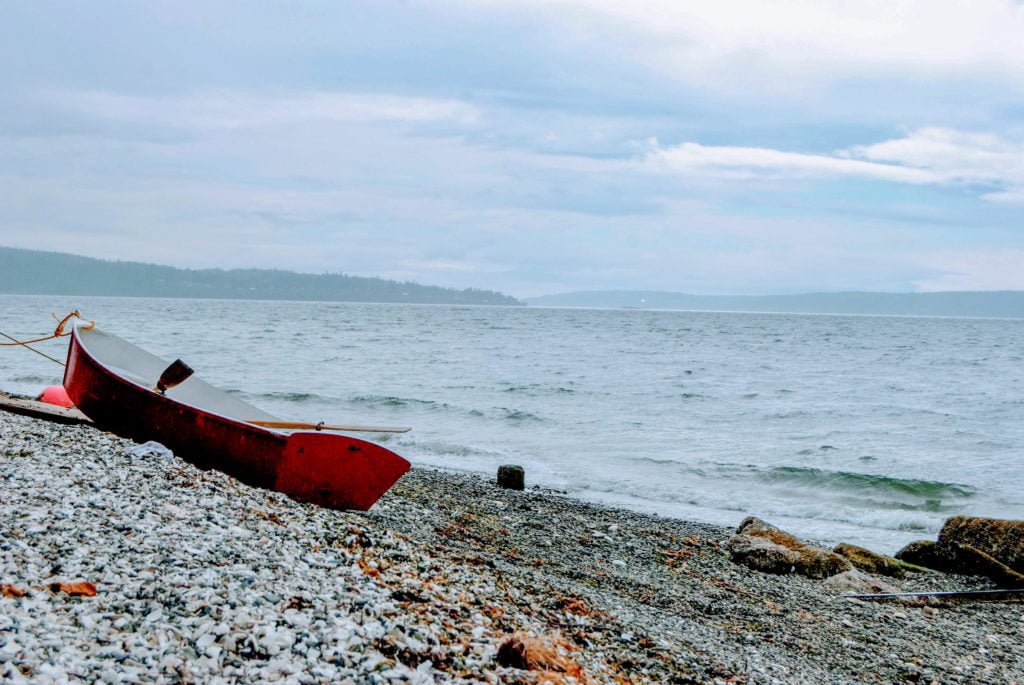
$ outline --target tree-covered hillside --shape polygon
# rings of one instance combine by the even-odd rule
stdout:
[[[348,276],[343,274],[304,274],[280,270],[250,269],[184,269],[136,262],[110,261],[60,253],[0,247],[0,293],[101,295],[116,296],[371,302],[459,304],[520,305],[519,301],[502,293],[472,288],[460,290],[377,278]]]

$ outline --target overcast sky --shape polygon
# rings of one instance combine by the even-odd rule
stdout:
[[[448,2],[47,2],[6,0],[0,14],[0,244],[193,267],[269,267],[380,276],[450,286],[496,288],[518,297],[588,289],[646,289],[732,294],[851,290],[931,291],[1024,288],[1024,5],[1006,0],[837,1],[527,0]]]

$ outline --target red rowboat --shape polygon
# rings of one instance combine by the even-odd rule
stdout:
[[[113,335],[77,319],[73,327],[63,383],[73,403],[99,427],[138,441],[156,440],[199,467],[218,469],[248,484],[285,493],[294,499],[333,508],[366,510],[411,467],[408,461],[381,446],[349,436],[316,431],[287,433],[255,425],[251,422],[287,423],[197,379],[180,361],[171,364]],[[166,378],[182,367],[186,369],[185,380]]]

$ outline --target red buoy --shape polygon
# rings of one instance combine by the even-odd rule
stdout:
[[[64,387],[60,385],[47,386],[40,394],[37,399],[42,402],[62,407],[70,408],[74,406]]]

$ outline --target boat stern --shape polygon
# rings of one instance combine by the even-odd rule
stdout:
[[[274,489],[284,493],[297,500],[337,509],[368,510],[411,466],[407,460],[379,445],[347,436],[306,432],[289,435],[277,473]]]

